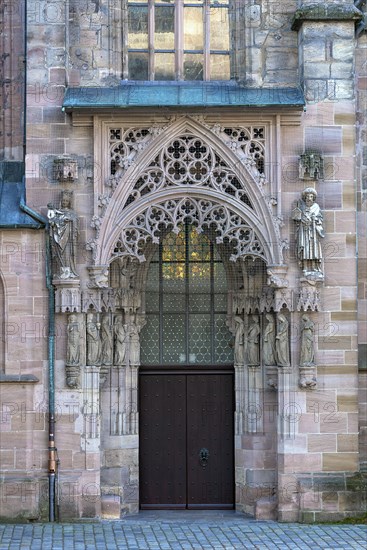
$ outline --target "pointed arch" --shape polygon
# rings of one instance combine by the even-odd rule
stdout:
[[[157,134],[147,147],[135,157],[134,162],[125,172],[113,194],[102,221],[97,242],[96,264],[107,265],[115,253],[116,245],[122,244],[126,250],[120,252],[132,255],[143,261],[145,256],[127,245],[131,238],[145,243],[147,239],[159,239],[158,230],[151,222],[153,213],[165,214],[167,224],[169,217],[173,228],[177,227],[178,220],[183,218],[183,203],[195,210],[197,227],[200,232],[202,224],[209,224],[208,209],[217,216],[220,209],[227,218],[226,222],[217,223],[218,239],[227,238],[235,245],[236,250],[233,259],[250,254],[262,257],[268,265],[282,265],[282,254],[279,232],[262,189],[251,170],[212,130],[190,117],[181,117],[168,127]],[[241,245],[248,240],[257,244],[255,248]]]

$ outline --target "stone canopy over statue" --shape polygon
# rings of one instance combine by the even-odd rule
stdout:
[[[296,237],[296,255],[305,278],[314,281],[323,280],[324,276],[322,268],[322,253],[320,240],[324,237],[323,218],[321,210],[318,204],[316,203],[317,193],[314,188],[308,187],[302,193],[302,199],[298,201],[297,206],[293,211],[292,218],[295,222],[297,226]]]
[[[60,279],[70,279],[78,277],[75,266],[78,230],[78,221],[77,216],[72,207],[72,200],[73,192],[64,190],[61,195],[60,208],[58,209],[51,204],[48,205],[48,217],[49,221],[53,262],[54,264],[54,275]]]

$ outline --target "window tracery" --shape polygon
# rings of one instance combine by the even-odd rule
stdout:
[[[146,245],[150,242],[158,244],[163,233],[169,230],[178,233],[182,224],[186,222],[196,227],[199,233],[205,228],[214,229],[216,233],[216,244],[227,243],[233,247],[233,253],[230,258],[231,262],[242,256],[248,256],[266,258],[265,250],[254,229],[247,224],[244,219],[228,207],[212,200],[191,198],[184,198],[176,198],[160,202],[148,207],[140,213],[121,231],[114,248],[112,258],[127,255],[135,257],[141,262],[145,260],[144,252]]]
[[[165,187],[195,185],[211,188],[231,196],[253,209],[248,194],[231,169],[227,164],[213,149],[208,143],[192,134],[182,134],[175,138],[156,156],[147,169],[143,171],[127,200],[125,206],[146,195]],[[108,183],[113,192],[125,172],[132,163],[137,152],[144,150],[154,135],[159,132],[158,128],[130,128],[126,130],[122,128],[110,128],[110,175]],[[222,134],[230,139],[241,152],[241,161],[244,157],[254,165],[259,176],[263,176],[265,163],[265,127],[260,127],[223,128]]]

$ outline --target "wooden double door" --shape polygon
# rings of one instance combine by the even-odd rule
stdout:
[[[182,373],[178,372],[164,373],[147,372],[140,375],[140,500],[142,509],[232,509],[234,505],[234,485],[233,372],[211,373]]]

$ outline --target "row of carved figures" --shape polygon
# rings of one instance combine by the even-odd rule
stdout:
[[[261,362],[260,353],[260,345],[262,350],[262,361],[265,366],[273,366],[286,367],[290,366],[289,327],[289,322],[284,314],[278,313],[275,320],[275,316],[269,313],[265,315],[266,323],[262,331],[260,324],[260,315],[251,315],[249,325],[245,327],[245,322],[242,316],[236,315],[235,320],[236,327],[235,334],[235,365],[260,366]],[[301,340],[300,361],[299,365],[302,367],[310,367],[315,366],[314,358],[315,354],[314,343],[314,324],[307,314],[303,314],[301,322]]]
[[[117,314],[113,317],[109,314],[104,314],[100,316],[91,313],[87,313],[85,326],[74,313],[69,315],[67,327],[67,348],[66,365],[74,367],[82,366],[84,344],[86,344],[86,364],[93,366],[110,366],[115,365],[117,366],[126,365],[128,359],[130,365],[140,365],[140,346],[139,335],[141,327],[133,320],[126,320],[122,314]]]

